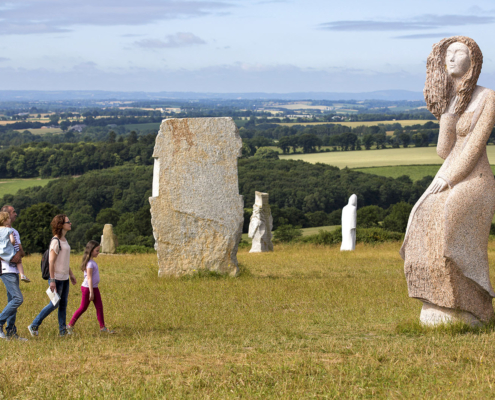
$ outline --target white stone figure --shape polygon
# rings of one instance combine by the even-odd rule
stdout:
[[[342,213],[342,242],[340,250],[343,251],[351,251],[355,250],[356,238],[357,211],[357,197],[354,193],[349,199],[348,205],[343,208]]]
[[[156,139],[153,156],[155,158],[152,195],[150,199],[152,223],[159,266],[159,276],[179,276],[192,273],[201,269],[232,275],[238,274],[237,252],[242,233],[244,199],[239,195],[237,159],[241,154],[242,142],[235,124],[232,118],[194,118],[178,119],[172,118],[163,121]]]
[[[111,254],[115,254],[118,246],[117,236],[113,232],[113,224],[104,224],[103,234],[101,237],[101,253]]]
[[[250,220],[248,237],[252,239],[252,247],[249,253],[273,251],[272,236],[273,220],[270,207],[268,201],[269,197],[268,193],[263,193],[255,191],[255,203],[253,206],[253,213]]]

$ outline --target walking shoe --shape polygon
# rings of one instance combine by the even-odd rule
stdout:
[[[29,325],[28,327],[29,333],[30,331],[31,336],[38,336],[39,332],[38,333],[38,328],[36,327],[31,326],[33,325]]]
[[[26,275],[21,275],[21,281],[28,283],[31,282],[30,279],[27,278]]]
[[[112,330],[110,330],[106,327],[102,328],[101,327],[100,332],[103,333],[115,334],[116,332]]]
[[[59,332],[59,337],[63,337],[68,336],[68,333],[66,329],[63,330]]]
[[[74,330],[73,326],[67,325],[66,327],[66,331],[68,335],[72,335],[74,332]]]
[[[7,337],[3,331],[4,330],[0,331],[0,339],[7,339]]]
[[[21,337],[16,333],[9,335],[6,336],[7,340],[17,340],[23,342],[27,342],[28,340],[28,339]]]

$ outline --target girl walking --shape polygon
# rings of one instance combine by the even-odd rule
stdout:
[[[99,323],[101,332],[114,334],[115,332],[106,328],[104,321],[103,307],[100,292],[98,286],[100,279],[99,269],[97,263],[93,260],[99,255],[100,245],[97,241],[92,240],[87,243],[83,256],[81,265],[81,269],[84,273],[84,281],[81,287],[82,295],[81,304],[78,310],[73,315],[67,328],[71,332],[79,317],[86,311],[91,301],[93,301],[96,309],[97,319]]]

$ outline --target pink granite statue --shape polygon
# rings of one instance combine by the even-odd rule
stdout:
[[[417,298],[423,302],[420,319],[423,323],[435,325],[439,323],[461,320],[471,324],[478,324],[495,317],[492,302],[495,293],[490,282],[487,249],[490,228],[495,209],[495,183],[486,152],[486,144],[495,122],[495,93],[491,90],[476,85],[481,69],[483,58],[479,46],[471,39],[462,35],[445,39],[434,45],[427,61],[427,77],[424,91],[427,108],[440,120],[440,129],[436,153],[445,160],[432,183],[414,207],[410,215],[405,239],[400,253],[405,262],[405,273],[410,297]]]

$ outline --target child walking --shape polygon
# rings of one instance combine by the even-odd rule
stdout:
[[[86,245],[81,265],[81,269],[84,273],[85,279],[81,286],[82,296],[81,304],[78,310],[73,315],[67,328],[68,331],[72,331],[74,326],[78,319],[87,309],[92,300],[96,309],[97,319],[99,323],[101,332],[110,333],[116,333],[105,326],[102,301],[98,287],[100,280],[99,269],[97,263],[93,260],[99,255],[100,245],[97,241],[91,240]]]
[[[16,243],[13,231],[11,227],[11,221],[10,216],[8,212],[0,212],[0,258],[7,262],[11,260],[18,251],[15,247]],[[22,281],[29,283],[30,281],[24,273],[23,264],[20,262],[16,264]]]

